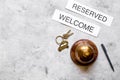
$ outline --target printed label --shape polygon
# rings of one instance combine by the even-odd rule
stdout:
[[[112,22],[113,18],[114,17],[112,17],[97,10],[91,8],[82,4],[81,4],[78,2],[74,0],[70,0],[67,5],[66,7],[67,9],[77,13],[85,16],[89,18],[104,24],[108,26],[110,26]]]
[[[90,34],[94,36],[97,36],[99,32],[100,28],[100,27],[96,25],[91,23],[78,18],[71,15],[62,11],[56,9],[53,15],[52,19],[64,24],[72,27],[86,33]]]

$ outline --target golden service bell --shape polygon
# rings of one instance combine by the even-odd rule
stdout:
[[[71,49],[71,53],[70,51],[71,58],[73,62],[79,65],[87,65],[95,61],[98,55],[98,51],[96,45],[91,41],[87,39],[82,39],[80,40],[79,40],[73,44],[72,48]]]

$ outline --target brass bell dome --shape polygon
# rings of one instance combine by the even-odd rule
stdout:
[[[72,45],[74,46],[72,46],[70,54],[72,59],[74,63],[81,65],[87,65],[95,61],[98,55],[98,51],[96,45],[91,41],[87,39],[83,39],[79,40]]]

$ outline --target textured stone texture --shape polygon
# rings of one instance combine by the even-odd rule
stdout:
[[[113,24],[109,27],[92,20],[85,17],[69,11],[65,9],[66,3],[67,5],[68,0],[0,0],[0,80],[120,80],[120,75],[119,77],[120,71],[120,37],[120,0],[77,0],[84,4],[101,11],[114,17]],[[70,55],[70,49],[73,43],[78,40],[83,38],[92,40],[97,45],[99,52],[98,58],[97,59],[95,63],[90,66],[86,67],[80,66],[75,65],[71,60]],[[91,22],[100,26],[101,28],[100,34],[97,38],[72,28],[64,25],[52,20],[51,18],[53,13],[55,9],[59,9],[63,11],[67,12],[73,15],[86,20],[87,21]],[[56,36],[64,33],[69,30],[70,28],[74,34],[73,36],[69,38],[69,44],[70,48],[65,50],[60,53],[57,50],[58,45],[55,42],[55,38]],[[109,54],[109,56],[114,66],[115,70],[113,73],[104,54],[100,46],[101,43],[105,44]]]

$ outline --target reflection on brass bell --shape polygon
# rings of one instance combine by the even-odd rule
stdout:
[[[96,45],[91,41],[87,39],[83,39],[79,40],[72,45],[74,46],[72,46],[70,54],[73,61],[75,63],[79,65],[87,65],[95,61],[98,55],[98,51]]]

